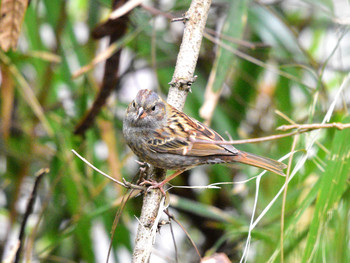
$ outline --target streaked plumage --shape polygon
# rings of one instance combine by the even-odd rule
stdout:
[[[269,158],[259,156],[241,151],[230,145],[223,145],[215,143],[215,141],[225,141],[219,134],[210,128],[173,107],[161,99],[155,92],[148,90],[140,90],[135,98],[127,108],[123,124],[123,131],[127,144],[140,159],[160,168],[175,170],[185,170],[203,164],[211,164],[237,162],[243,163],[265,169],[284,176],[283,170],[287,165]]]

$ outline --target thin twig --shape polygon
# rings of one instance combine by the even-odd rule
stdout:
[[[256,227],[256,226],[265,215],[269,211],[271,207],[276,201],[283,191],[286,186],[294,177],[297,173],[303,166],[311,152],[310,150],[313,146],[320,135],[320,131],[316,131],[316,133],[312,135],[310,140],[306,143],[306,154],[301,157],[296,164],[291,173],[289,178],[280,189],[267,206],[263,210],[258,217],[254,222],[252,226],[252,229]],[[336,104],[341,93],[345,88],[349,86],[350,82],[350,73],[344,79],[340,87],[337,91],[335,96],[326,113],[323,119],[322,124],[324,124],[329,121],[334,111]],[[270,259],[269,262],[274,262],[277,255],[275,252]],[[275,251],[280,252],[278,249]]]
[[[289,122],[291,124],[296,124],[294,121],[285,114],[282,112],[278,110],[275,110],[275,113],[281,117],[285,120]]]
[[[175,253],[175,262],[178,263],[178,251],[175,238],[173,227],[171,221],[174,218],[169,216],[169,212],[168,208],[165,210],[168,216],[170,229],[174,245]]]
[[[238,43],[241,45],[247,46],[249,48],[254,48],[258,46],[267,47],[269,46],[265,44],[250,44],[249,42],[231,38],[229,36],[218,34],[208,29],[204,32],[203,36],[210,41],[218,45],[231,52],[237,56],[259,66],[266,68],[284,77],[295,81],[313,90],[313,88],[305,83],[301,83],[296,77],[284,71],[282,71],[253,57],[237,49],[232,48],[231,46],[226,44],[219,39],[224,39],[229,41],[233,43]],[[141,4],[142,8],[151,13],[155,15],[161,15],[171,20],[171,22],[174,18],[174,16],[170,14],[149,6]],[[304,66],[300,64],[296,65],[303,68]],[[312,70],[311,72],[315,77],[317,77]],[[183,20],[182,18],[179,20]]]
[[[301,134],[302,133],[310,131],[308,130],[297,130],[299,131],[289,132],[291,133],[272,135],[263,137],[247,139],[240,140],[224,141],[213,141],[199,140],[197,139],[193,141],[193,143],[210,144],[214,144],[227,145],[231,144],[234,145],[252,143],[258,143],[268,141],[275,140],[287,137],[293,136],[297,134]]]
[[[251,218],[250,224],[249,226],[247,238],[242,257],[241,258],[240,263],[242,262],[246,262],[247,260],[247,256],[249,252],[251,242],[252,234],[251,234],[256,225],[258,221],[262,216],[261,214],[254,222],[254,219],[256,212],[258,197],[259,193],[260,183],[261,177],[267,172],[266,170],[262,172],[257,176],[256,177],[256,190],[255,195],[253,208]],[[287,154],[286,155],[279,159],[279,161],[281,161],[287,158],[293,154],[295,153],[293,152]]]
[[[227,145],[231,144],[234,145],[252,143],[258,143],[268,141],[275,140],[300,134],[307,132],[309,132],[316,129],[329,128],[336,128],[340,130],[347,128],[350,128],[350,123],[343,124],[341,123],[329,123],[327,124],[309,124],[301,125],[297,124],[289,125],[283,125],[277,128],[277,130],[279,130],[284,131],[292,129],[297,129],[297,130],[289,133],[272,135],[263,137],[247,139],[240,140],[220,141],[213,141],[199,140],[197,139],[193,141],[193,143],[210,144],[214,144]]]
[[[208,34],[218,38],[226,40],[234,44],[237,44],[251,49],[262,48],[266,48],[270,47],[270,45],[265,43],[255,43],[226,35],[209,28],[205,28],[205,32]],[[179,18],[177,18],[169,12],[165,12],[154,7],[143,4],[141,4],[141,7],[145,10],[153,15],[159,15],[164,17],[168,19],[172,22],[181,21],[183,21],[183,17]],[[206,35],[203,36],[206,37]]]
[[[237,49],[236,49],[220,40],[215,38],[207,33],[203,35],[209,40],[218,45],[231,52],[242,59],[243,59],[257,65],[286,78],[294,81],[303,85],[308,88],[313,89],[311,86],[301,82],[297,77],[284,71],[278,69],[273,66],[255,58]]]
[[[113,245],[112,239],[113,241],[115,233],[122,213],[123,212],[127,202],[132,196],[134,189],[132,189],[129,194],[127,192],[123,197],[123,199],[121,203],[122,204],[119,208],[113,222],[113,226],[111,232],[111,241],[109,246],[107,255],[106,259],[106,263],[108,263],[110,254],[112,249],[112,243]],[[124,200],[125,198],[126,196],[126,200]]]
[[[20,243],[17,251],[16,256],[14,263],[18,263],[20,259],[21,253],[22,247],[23,249],[24,238],[24,234],[27,221],[33,209],[34,204],[37,193],[37,190],[40,182],[43,176],[49,172],[49,168],[45,168],[41,169],[37,172],[35,181],[26,209],[20,229],[20,231],[18,239]]]
[[[212,185],[196,186],[175,186],[174,185],[170,186],[167,190],[167,191],[173,188],[189,189],[221,189],[220,187]]]
[[[227,185],[244,184],[248,183],[250,181],[257,179],[258,175],[242,181],[228,182],[221,182],[213,183],[208,185],[200,186],[180,186],[182,185],[176,186],[172,185],[167,189],[169,190],[172,188],[191,189],[220,189],[222,188],[217,186],[220,185]],[[288,158],[298,152],[302,151],[303,150],[298,150],[296,151],[294,150],[281,158],[280,157],[279,161],[282,161]]]
[[[284,131],[286,131],[292,129],[304,129],[309,130],[327,128],[336,128],[340,130],[342,130],[346,128],[350,128],[350,123],[344,123],[346,124],[340,123],[331,123],[319,124],[315,123],[313,124],[297,124],[287,125],[283,125],[277,128],[277,130]]]
[[[171,19],[171,22],[177,22],[182,21],[184,24],[188,19],[189,21],[189,17],[184,14],[182,17],[176,17]]]
[[[127,182],[124,178],[123,181],[125,182],[121,182],[112,177],[105,173],[100,170],[94,166],[83,157],[76,152],[76,151],[72,149],[71,151],[79,158],[90,167],[105,177],[118,184],[128,189],[136,189],[144,191],[148,190],[147,189],[147,188],[143,186],[133,184],[129,182]]]
[[[132,41],[142,30],[142,28],[137,28],[136,30],[124,36],[123,38],[116,42],[112,44],[106,49],[98,54],[87,64],[83,66],[77,70],[72,74],[72,78],[75,79],[79,77],[85,73],[91,70],[98,64],[108,59],[118,51],[122,49],[125,45]]]
[[[200,259],[202,259],[202,258],[198,249],[195,243],[183,225],[171,214],[166,210],[164,211],[168,216],[170,218],[177,223],[184,232],[191,243]]]
[[[285,114],[278,110],[275,110],[275,113],[291,124],[296,124],[297,126],[297,123],[295,122]],[[315,143],[327,154],[331,153],[330,152],[325,146],[320,143],[321,142],[316,141]]]
[[[218,38],[226,40],[234,44],[240,45],[250,49],[265,48],[270,48],[271,46],[270,44],[259,42],[252,42],[238,38],[232,37],[228,35],[216,31],[210,28],[206,28],[205,32]]]

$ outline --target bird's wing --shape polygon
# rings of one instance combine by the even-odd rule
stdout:
[[[167,125],[154,131],[152,138],[148,142],[148,146],[152,151],[164,153],[170,153],[182,155],[193,156],[229,155],[235,155],[239,151],[231,145],[221,145],[216,142],[219,141],[225,141],[219,134],[207,126],[179,111],[174,108],[172,108],[168,117]]]

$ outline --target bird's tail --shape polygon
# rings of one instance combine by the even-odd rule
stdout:
[[[233,161],[253,166],[267,170],[285,177],[285,173],[283,171],[287,166],[287,165],[278,161],[265,157],[259,156],[254,154],[241,151],[239,151],[237,155],[233,156]]]

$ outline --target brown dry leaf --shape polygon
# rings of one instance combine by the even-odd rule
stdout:
[[[23,19],[28,5],[28,0],[2,0],[0,10],[0,47],[6,52],[11,48],[16,50],[17,43],[19,36]]]

